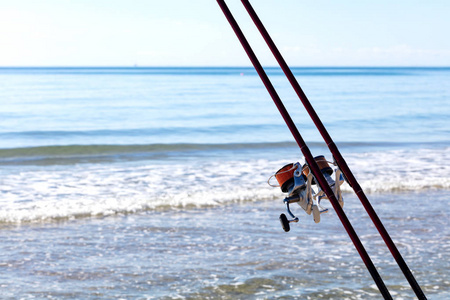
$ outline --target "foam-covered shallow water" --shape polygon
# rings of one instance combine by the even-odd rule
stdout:
[[[143,212],[131,215],[62,221],[58,223],[28,224],[3,227],[0,246],[2,275],[2,288],[0,292],[2,299],[35,298],[94,299],[102,298],[117,299],[380,299],[380,295],[367,270],[334,212],[323,215],[321,223],[314,223],[311,216],[299,213],[301,222],[293,225],[289,233],[283,232],[277,218],[283,210],[279,199],[195,209],[185,209]],[[408,192],[372,195],[372,203],[425,293],[431,299],[445,300],[449,298],[450,282],[448,277],[450,246],[449,215],[444,205],[449,192]],[[355,196],[346,194],[345,210],[394,298],[399,299],[415,299],[414,294]]]

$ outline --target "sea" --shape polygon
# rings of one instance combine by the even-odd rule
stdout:
[[[325,199],[321,205],[330,209],[318,224],[296,204],[291,205],[292,212],[301,220],[284,233],[279,221],[280,213],[286,213],[283,191],[274,185],[274,173],[288,163],[304,163],[304,157],[256,72],[249,67],[0,67],[0,299],[382,299],[381,295],[330,203]],[[450,299],[450,221],[448,207],[450,194],[450,67],[294,67],[293,72],[427,297],[438,300]],[[394,299],[416,299],[415,295],[351,187],[346,182],[342,186],[345,212]],[[307,113],[280,69],[269,66],[266,71],[313,155],[323,155],[331,162],[332,156]]]

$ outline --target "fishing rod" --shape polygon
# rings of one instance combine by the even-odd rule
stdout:
[[[240,28],[224,1],[225,0],[217,0],[219,5],[242,45],[247,54],[269,93],[292,134],[305,158],[307,164],[311,172],[330,201],[344,227],[372,277],[381,293],[385,299],[393,299],[364,247],[333,192],[306,144],[295,125],[272,84]]]
[[[420,299],[427,299],[420,287],[387,231],[369,201],[344,159],[340,152],[315,111],[301,87],[270,36],[248,0],[240,0],[263,37],[292,86],[326,143],[334,159],[341,170],[344,176],[360,200],[391,253],[416,295]]]

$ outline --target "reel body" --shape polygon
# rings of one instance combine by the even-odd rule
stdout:
[[[328,209],[321,206],[321,201],[328,198],[325,193],[315,179],[307,164],[300,165],[298,162],[286,165],[275,173],[275,176],[283,193],[288,194],[283,201],[285,203],[287,212],[292,219],[288,219],[285,214],[280,214],[280,221],[284,230],[287,232],[290,230],[290,222],[299,222],[299,218],[294,215],[290,208],[290,203],[297,203],[308,215],[312,214],[315,222],[320,223],[320,214],[328,212]],[[324,156],[318,156],[314,158],[326,180],[328,184],[332,189],[342,208],[344,204],[342,194],[340,187],[345,180],[340,169],[333,163],[334,169],[329,165]],[[332,177],[333,171],[336,176]]]

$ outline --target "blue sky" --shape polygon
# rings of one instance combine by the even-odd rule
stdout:
[[[0,0],[0,66],[132,66],[136,64],[140,66],[248,66],[250,63],[215,0]],[[358,0],[309,0],[253,0],[252,4],[290,66],[450,66],[450,1],[446,0],[390,0]],[[227,0],[229,6],[264,65],[277,65],[274,61],[239,0]]]

